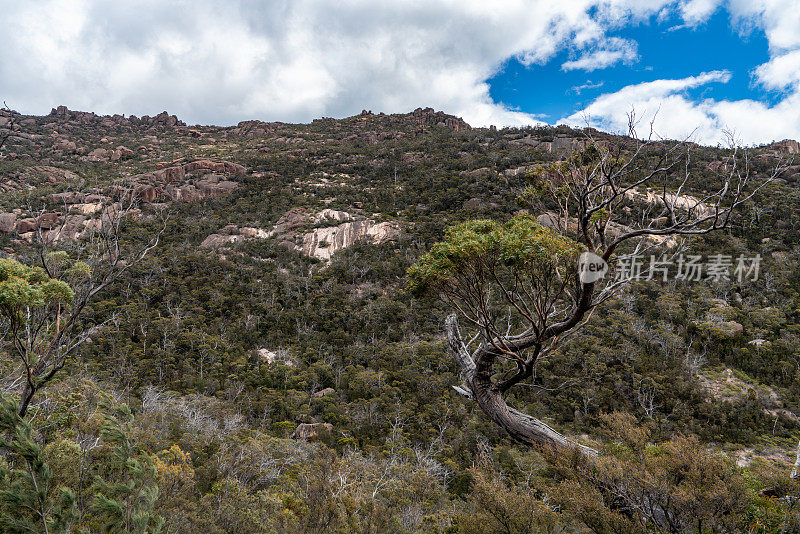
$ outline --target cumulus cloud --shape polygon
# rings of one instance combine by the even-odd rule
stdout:
[[[562,64],[561,69],[565,71],[576,70],[592,71],[606,68],[620,62],[629,64],[637,59],[637,44],[629,40],[618,38],[609,38],[604,41],[595,49],[587,52],[577,59],[566,62]]]
[[[724,130],[734,131],[744,143],[755,144],[800,137],[800,31],[800,12],[796,0],[729,0],[726,5],[735,24],[741,32],[764,31],[769,43],[770,61],[757,67],[753,73],[756,82],[768,89],[785,91],[782,99],[773,105],[748,99],[734,101],[705,99],[695,100],[686,93],[687,89],[714,82],[726,83],[731,74],[723,72],[704,73],[697,76],[676,80],[659,80],[632,85],[613,93],[602,95],[584,109],[559,121],[567,124],[580,125],[590,124],[597,127],[623,132],[627,126],[627,115],[633,108],[646,124],[654,118],[655,131],[663,137],[681,138],[691,133],[696,141],[712,144],[721,142]],[[724,2],[717,0],[690,0],[681,3],[679,7],[687,25],[695,24],[702,21]]]
[[[800,50],[794,50],[783,54],[777,55],[768,62],[759,66],[755,72],[757,79],[766,87],[772,89],[782,89],[788,86],[796,85],[800,84]]]
[[[672,80],[658,80],[628,86],[616,92],[603,95],[599,97],[585,109],[561,121],[577,127],[591,126],[614,132],[627,133],[628,123],[628,115],[632,112],[636,114],[645,131],[639,130],[639,135],[649,135],[649,123],[655,119],[659,134],[675,138],[684,138],[691,135],[702,138],[710,134],[713,135],[718,127],[713,121],[709,121],[704,110],[699,108],[687,98],[683,91],[713,82],[726,83],[730,78],[730,73],[726,71],[714,71],[690,77]]]
[[[55,104],[107,113],[153,114],[165,108],[191,122],[227,124],[250,118],[304,122],[319,116],[343,116],[357,113],[363,108],[400,113],[422,105],[445,110],[478,125],[536,124],[535,117],[492,102],[486,82],[506,59],[514,57],[527,64],[542,64],[564,49],[588,52],[569,67],[591,70],[635,55],[634,45],[607,38],[606,28],[621,21],[645,19],[670,3],[666,0],[574,0],[556,3],[549,0],[515,0],[495,4],[480,0],[413,0],[406,2],[375,2],[371,0],[176,1],[149,0],[109,3],[100,0],[23,2],[0,0],[5,29],[0,36],[0,94],[9,104],[29,113],[45,113]]]
[[[637,59],[636,43],[612,36],[614,30],[674,11],[688,24],[695,24],[724,4],[742,31],[763,30],[770,41],[771,61],[755,70],[756,81],[770,88],[797,88],[800,13],[794,0],[528,0],[489,3],[483,0],[409,0],[402,2],[376,2],[372,0],[200,0],[109,2],[98,0],[43,0],[39,2],[0,1],[5,24],[0,37],[0,97],[25,113],[46,113],[57,104],[104,113],[153,114],[166,109],[190,123],[230,124],[247,119],[306,121],[322,116],[346,117],[364,109],[403,113],[419,106],[430,106],[463,117],[473,125],[538,125],[538,115],[509,108],[492,100],[487,82],[510,57],[528,65],[545,64],[567,49],[575,58],[562,64],[563,70],[594,70]],[[723,81],[719,72],[688,79],[639,84],[600,98],[583,111],[597,114],[593,123],[615,127],[630,105],[661,103],[662,109],[672,106],[666,135],[691,127],[708,128],[726,123],[747,125],[747,141],[799,131],[793,110],[794,92],[773,108],[757,102],[693,102],[685,92],[690,85]],[[752,111],[783,119],[767,125],[739,118]]]
[[[693,26],[705,22],[719,7],[723,2],[720,0],[685,0],[680,3],[679,9],[684,22],[688,25]]]
[[[590,126],[618,133],[627,133],[629,113],[634,112],[638,120],[637,135],[641,137],[649,136],[652,121],[656,137],[679,139],[689,138],[697,142],[714,145],[725,141],[725,132],[733,132],[740,141],[746,144],[759,144],[789,138],[796,138],[800,129],[800,95],[793,93],[774,106],[753,100],[717,101],[710,99],[694,101],[686,94],[685,90],[711,83],[726,83],[731,75],[725,71],[716,71],[676,80],[659,80],[628,86],[614,93],[602,95],[583,110],[559,121],[577,127]]]

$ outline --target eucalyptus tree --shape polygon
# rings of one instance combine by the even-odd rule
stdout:
[[[71,241],[64,238],[68,222],[66,218],[56,225],[45,224],[45,209],[35,218],[36,226],[32,245],[34,253],[33,259],[25,263],[12,259],[0,260],[0,349],[17,360],[14,368],[5,378],[4,391],[19,394],[18,415],[25,416],[36,393],[56,376],[66,363],[104,325],[86,322],[86,309],[95,297],[141,261],[157,246],[166,226],[166,218],[161,214],[157,215],[153,231],[143,238],[124,241],[123,236],[124,226],[139,213],[133,193],[116,201],[107,198],[103,203],[100,217],[92,221],[86,234]]]
[[[697,147],[688,142],[667,142],[650,139],[638,140],[632,127],[632,135],[621,143],[586,137],[582,148],[564,161],[533,167],[528,174],[529,184],[520,195],[539,216],[519,215],[504,223],[488,220],[469,221],[453,227],[408,271],[412,290],[435,294],[454,310],[444,322],[449,349],[460,368],[463,384],[455,390],[478,403],[483,412],[518,442],[577,449],[585,455],[595,455],[595,450],[576,444],[541,421],[508,406],[505,397],[509,391],[532,377],[538,362],[581,328],[601,305],[635,277],[620,276],[618,267],[604,277],[598,276],[624,253],[662,252],[687,236],[706,234],[728,227],[736,210],[752,199],[754,194],[786,168],[780,161],[768,175],[752,174],[747,152],[732,145],[723,152],[723,160],[711,166],[694,164],[692,156]],[[470,335],[462,337],[459,320],[463,321]],[[600,272],[589,273],[586,265],[601,266]],[[646,264],[637,274],[647,275],[649,268]]]

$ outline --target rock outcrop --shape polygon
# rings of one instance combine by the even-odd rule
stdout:
[[[127,118],[122,115],[100,116],[94,113],[70,110],[65,106],[61,105],[51,110],[50,116],[62,122],[75,122],[81,124],[99,124],[105,126],[131,125],[150,126],[158,128],[165,128],[186,127],[185,123],[179,120],[176,116],[164,111],[153,117],[145,116],[138,118],[133,115]]]
[[[387,222],[378,223],[372,220],[363,219],[340,224],[336,226],[316,229],[304,234],[300,250],[304,255],[329,262],[335,253],[349,247],[358,242],[368,241],[374,244],[379,244],[399,236],[399,228],[395,223]]]
[[[42,186],[53,186],[71,182],[78,179],[78,176],[73,172],[51,166],[38,165],[27,168],[12,178],[0,178],[0,192],[4,192],[8,193],[29,190]]]
[[[328,209],[315,213],[310,213],[302,208],[294,208],[284,214],[270,231],[252,227],[239,227],[231,224],[208,236],[200,243],[201,247],[213,250],[230,248],[237,243],[250,239],[263,239],[275,236],[277,245],[287,249],[296,250],[307,256],[329,262],[334,254],[359,242],[369,242],[375,244],[380,244],[395,238],[400,234],[400,227],[394,222],[377,222],[371,219],[357,218],[348,212]],[[302,228],[326,222],[331,225],[302,232]]]
[[[270,364],[280,362],[288,366],[293,367],[294,363],[291,358],[288,350],[284,349],[278,349],[274,351],[266,348],[258,348],[256,353],[260,360]]]
[[[276,127],[280,125],[280,123],[269,123],[256,120],[251,120],[247,121],[243,121],[238,123],[236,127],[231,129],[231,135],[239,135],[247,137],[263,137],[269,133],[273,132]]]
[[[781,141],[770,144],[768,147],[780,153],[787,154],[796,154],[800,153],[800,141],[787,139],[782,141]]]
[[[17,215],[14,213],[0,213],[0,233],[9,234],[16,230],[17,219]]]
[[[21,211],[0,214],[0,233],[9,234],[15,233],[24,240],[31,241],[37,231],[42,230],[49,240],[56,242],[77,240],[87,236],[91,232],[100,229],[117,217],[122,208],[118,202],[112,202],[106,197],[86,195],[82,197],[88,199],[92,198],[103,199],[92,202],[65,204],[69,211],[66,213],[53,211],[43,213],[37,216],[24,216]],[[131,209],[126,212],[126,216],[137,216],[142,212],[137,209]],[[74,198],[65,197],[70,201]]]
[[[96,162],[113,162],[121,160],[121,159],[131,157],[135,154],[134,151],[124,146],[119,146],[114,149],[97,148],[90,151],[86,157],[87,161]]]
[[[554,212],[549,211],[536,216],[537,222],[543,226],[550,228],[559,232],[565,232],[568,234],[574,234],[578,232],[578,223],[577,219],[571,217],[565,222],[559,215]],[[675,236],[668,236],[652,235],[645,238],[651,243],[658,245],[663,245],[668,248],[673,248],[679,243]],[[609,236],[615,238],[634,230],[632,227],[613,222],[609,222],[607,230]]]
[[[333,428],[332,424],[328,423],[300,423],[298,426],[290,436],[291,439],[302,440],[308,441],[316,439],[324,435],[328,435],[332,432]]]
[[[126,184],[117,186],[114,193],[118,196],[125,197],[131,193],[144,202],[167,201],[180,201],[191,202],[220,196],[229,193],[238,187],[237,180],[245,175],[246,171],[245,167],[234,163],[208,160],[199,160],[179,165],[171,165],[152,172],[133,176],[125,179]]]
[[[686,195],[676,195],[668,192],[662,199],[662,193],[648,189],[642,193],[636,189],[631,189],[625,193],[626,198],[632,201],[645,203],[651,205],[664,206],[665,199],[670,206],[674,203],[675,208],[685,211],[692,210],[696,217],[705,217],[714,214],[714,208],[703,203],[698,199],[692,196]]]
[[[206,237],[200,244],[201,247],[213,250],[219,250],[225,248],[229,248],[236,243],[240,242],[247,239],[266,239],[270,234],[266,231],[262,229],[250,227],[244,227],[240,228],[235,225],[231,224],[221,229],[217,232]]]
[[[543,151],[549,153],[568,154],[585,147],[587,143],[587,139],[562,135],[558,135],[554,137],[552,141],[544,141],[529,135],[524,137],[509,140],[510,144],[529,146]]]
[[[417,123],[423,125],[445,127],[450,128],[456,131],[462,131],[471,130],[471,126],[465,122],[462,118],[435,111],[433,108],[418,108],[409,114],[410,118]],[[361,115],[372,113],[364,111]]]
[[[367,242],[379,244],[395,238],[400,234],[400,227],[395,222],[379,222],[354,215],[348,212],[329,209],[324,209],[316,213],[310,213],[302,208],[295,208],[285,213],[277,222],[268,235],[276,237],[276,245],[289,249],[296,250],[307,256],[329,262],[335,253],[359,242]],[[323,223],[330,225],[302,232],[302,228]]]

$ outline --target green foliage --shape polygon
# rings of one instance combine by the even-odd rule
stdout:
[[[470,470],[473,481],[473,486],[469,496],[470,507],[467,512],[459,515],[455,518],[455,524],[459,533],[468,534],[496,533],[523,534],[534,532],[540,533],[554,533],[563,532],[564,527],[563,520],[556,512],[540,499],[536,490],[523,484],[517,485],[503,478],[490,466],[483,465]]]
[[[94,500],[91,508],[94,520],[102,524],[105,532],[125,534],[158,534],[163,527],[164,519],[154,512],[159,489],[155,483],[156,469],[150,456],[144,453],[136,454],[129,435],[133,418],[129,408],[124,404],[112,407],[110,399],[106,399],[101,406],[105,413],[106,422],[102,429],[101,436],[105,443],[113,448],[112,462],[109,466],[111,471],[104,477],[98,477],[93,488]]]
[[[76,506],[74,493],[65,487],[53,488],[51,471],[45,460],[41,447],[33,441],[31,426],[17,415],[17,406],[13,401],[3,398],[0,402],[0,449],[5,455],[0,466],[0,531],[11,533],[68,533],[77,518]]]
[[[0,308],[3,314],[12,314],[17,315],[21,309],[29,307],[33,308],[47,306],[55,304],[69,304],[75,296],[68,283],[48,277],[43,268],[26,266],[12,259],[1,259],[0,264]]]
[[[497,261],[513,269],[533,270],[556,266],[561,262],[576,259],[583,249],[580,245],[539,224],[533,216],[519,214],[504,224],[489,220],[477,220],[465,222],[447,230],[444,240],[434,245],[408,272],[411,291],[418,293],[453,282],[456,275],[465,271],[476,271],[486,262]]]
[[[199,142],[178,131],[72,122],[69,135],[81,146],[99,146],[103,136],[130,147],[147,146],[133,157],[110,165],[47,151],[48,161],[102,187],[118,176],[153,172],[156,163],[192,154],[241,162],[250,170],[233,193],[195,203],[174,202],[161,246],[87,307],[83,325],[101,325],[47,392],[31,420],[50,471],[50,502],[57,505],[62,484],[76,493],[83,526],[96,532],[128,510],[148,510],[155,484],[160,488],[150,515],[164,515],[168,532],[454,532],[538,530],[636,532],[644,528],[634,513],[622,512],[612,486],[605,492],[585,482],[590,475],[671,496],[680,516],[698,507],[704,530],[797,531],[797,488],[788,478],[787,454],[796,447],[800,404],[800,327],[800,277],[797,172],[763,190],[724,236],[689,241],[693,253],[761,254],[763,279],[754,284],[643,283],[593,317],[585,329],[539,364],[533,386],[513,392],[512,404],[575,435],[597,436],[605,412],[632,413],[628,427],[606,434],[607,469],[592,473],[578,465],[550,463],[514,444],[449,389],[460,379],[441,339],[442,305],[405,290],[409,265],[412,289],[455,287],[455,276],[491,265],[502,275],[564,269],[577,251],[570,242],[555,242],[529,217],[513,218],[519,201],[552,211],[553,195],[566,195],[570,170],[589,168],[606,142],[624,147],[627,140],[591,131],[601,144],[575,155],[540,151],[517,141],[524,137],[542,141],[582,135],[566,127],[453,131],[376,115],[301,125],[265,124],[267,133],[245,138],[233,129],[205,128]],[[360,243],[336,254],[330,264],[314,262],[270,239],[245,241],[224,256],[196,247],[205,237],[230,223],[269,230],[287,210],[298,207],[314,212],[325,207],[401,223],[403,236],[382,246]],[[43,271],[26,267],[42,260],[28,245],[0,234],[0,249],[14,249],[17,260],[0,260],[7,302],[32,304],[52,315],[60,302],[45,300]],[[101,425],[96,410],[97,391],[123,390],[136,419],[104,422],[124,429],[133,465],[122,459],[110,433],[93,449]],[[49,276],[78,288],[92,275],[80,245],[60,241],[64,249],[45,256]],[[696,146],[689,194],[700,195],[724,150]],[[333,423],[330,446],[285,439],[299,423]],[[13,147],[26,157],[0,160],[0,176],[15,179],[38,159],[34,143]],[[143,203],[141,217],[122,228],[125,245],[141,243],[154,228],[153,212]],[[753,393],[713,389],[726,378],[717,369],[744,370],[758,387]],[[709,314],[743,324],[743,334],[721,342],[704,327]],[[759,458],[740,472],[717,455],[700,454],[710,448],[743,451]],[[0,198],[4,213],[55,190],[37,182],[35,191]],[[255,351],[259,348],[286,352],[292,365],[262,361]],[[771,156],[764,150],[753,160],[755,175],[768,172]],[[19,360],[0,350],[2,372],[14,369]],[[644,425],[648,448],[622,436],[638,435]],[[80,484],[96,475],[107,481],[90,489]],[[164,394],[157,403],[146,394],[153,384]],[[613,211],[627,225],[639,214]],[[765,487],[789,498],[758,496]],[[550,253],[562,246],[571,251],[558,260]],[[41,117],[34,133],[49,135]],[[591,220],[601,225],[607,215],[600,211]],[[701,504],[720,505],[718,515]],[[314,398],[325,387],[336,393]]]
[[[571,481],[567,483],[571,490],[559,495],[558,500],[589,524],[609,524],[624,522],[626,511],[640,510],[637,515],[643,522],[644,530],[663,530],[675,532],[745,531],[747,506],[758,495],[748,490],[745,477],[730,458],[723,454],[705,450],[694,436],[677,436],[661,443],[655,442],[649,427],[640,425],[628,414],[612,414],[603,418],[607,427],[607,436],[601,456],[586,468],[585,473],[567,468]],[[599,513],[597,507],[589,501],[598,497],[607,502],[616,502],[616,507],[620,512],[605,510]],[[634,530],[636,525],[629,525],[626,529]]]

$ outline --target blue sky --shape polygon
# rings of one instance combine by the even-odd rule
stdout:
[[[686,26],[676,12],[667,17],[651,16],[644,21],[613,31],[611,35],[637,43],[638,59],[589,72],[581,69],[564,71],[561,66],[576,55],[574,50],[564,49],[544,64],[523,65],[517,58],[510,58],[502,64],[498,73],[488,79],[491,98],[495,101],[514,109],[532,114],[550,123],[581,110],[602,94],[617,91],[628,85],[659,79],[685,78],[702,72],[726,70],[732,74],[728,83],[713,83],[686,90],[693,99],[711,98],[721,100],[755,99],[773,104],[779,100],[781,92],[767,89],[753,81],[754,68],[769,61],[769,44],[763,31],[745,28],[731,20],[730,12],[719,7],[707,21],[696,26]]]
[[[44,114],[57,105],[105,114],[155,114],[165,109],[191,124],[231,125],[244,120],[307,122],[322,116],[347,117],[365,109],[398,114],[427,106],[459,116],[474,126],[515,126],[564,123],[624,133],[631,108],[647,124],[655,117],[654,135],[675,138],[689,136],[700,143],[718,144],[732,131],[740,144],[759,144],[787,138],[800,138],[800,0],[506,0],[499,2],[477,0],[122,0],[111,3],[101,0],[0,0],[5,29],[0,34],[0,98],[22,113]]]

